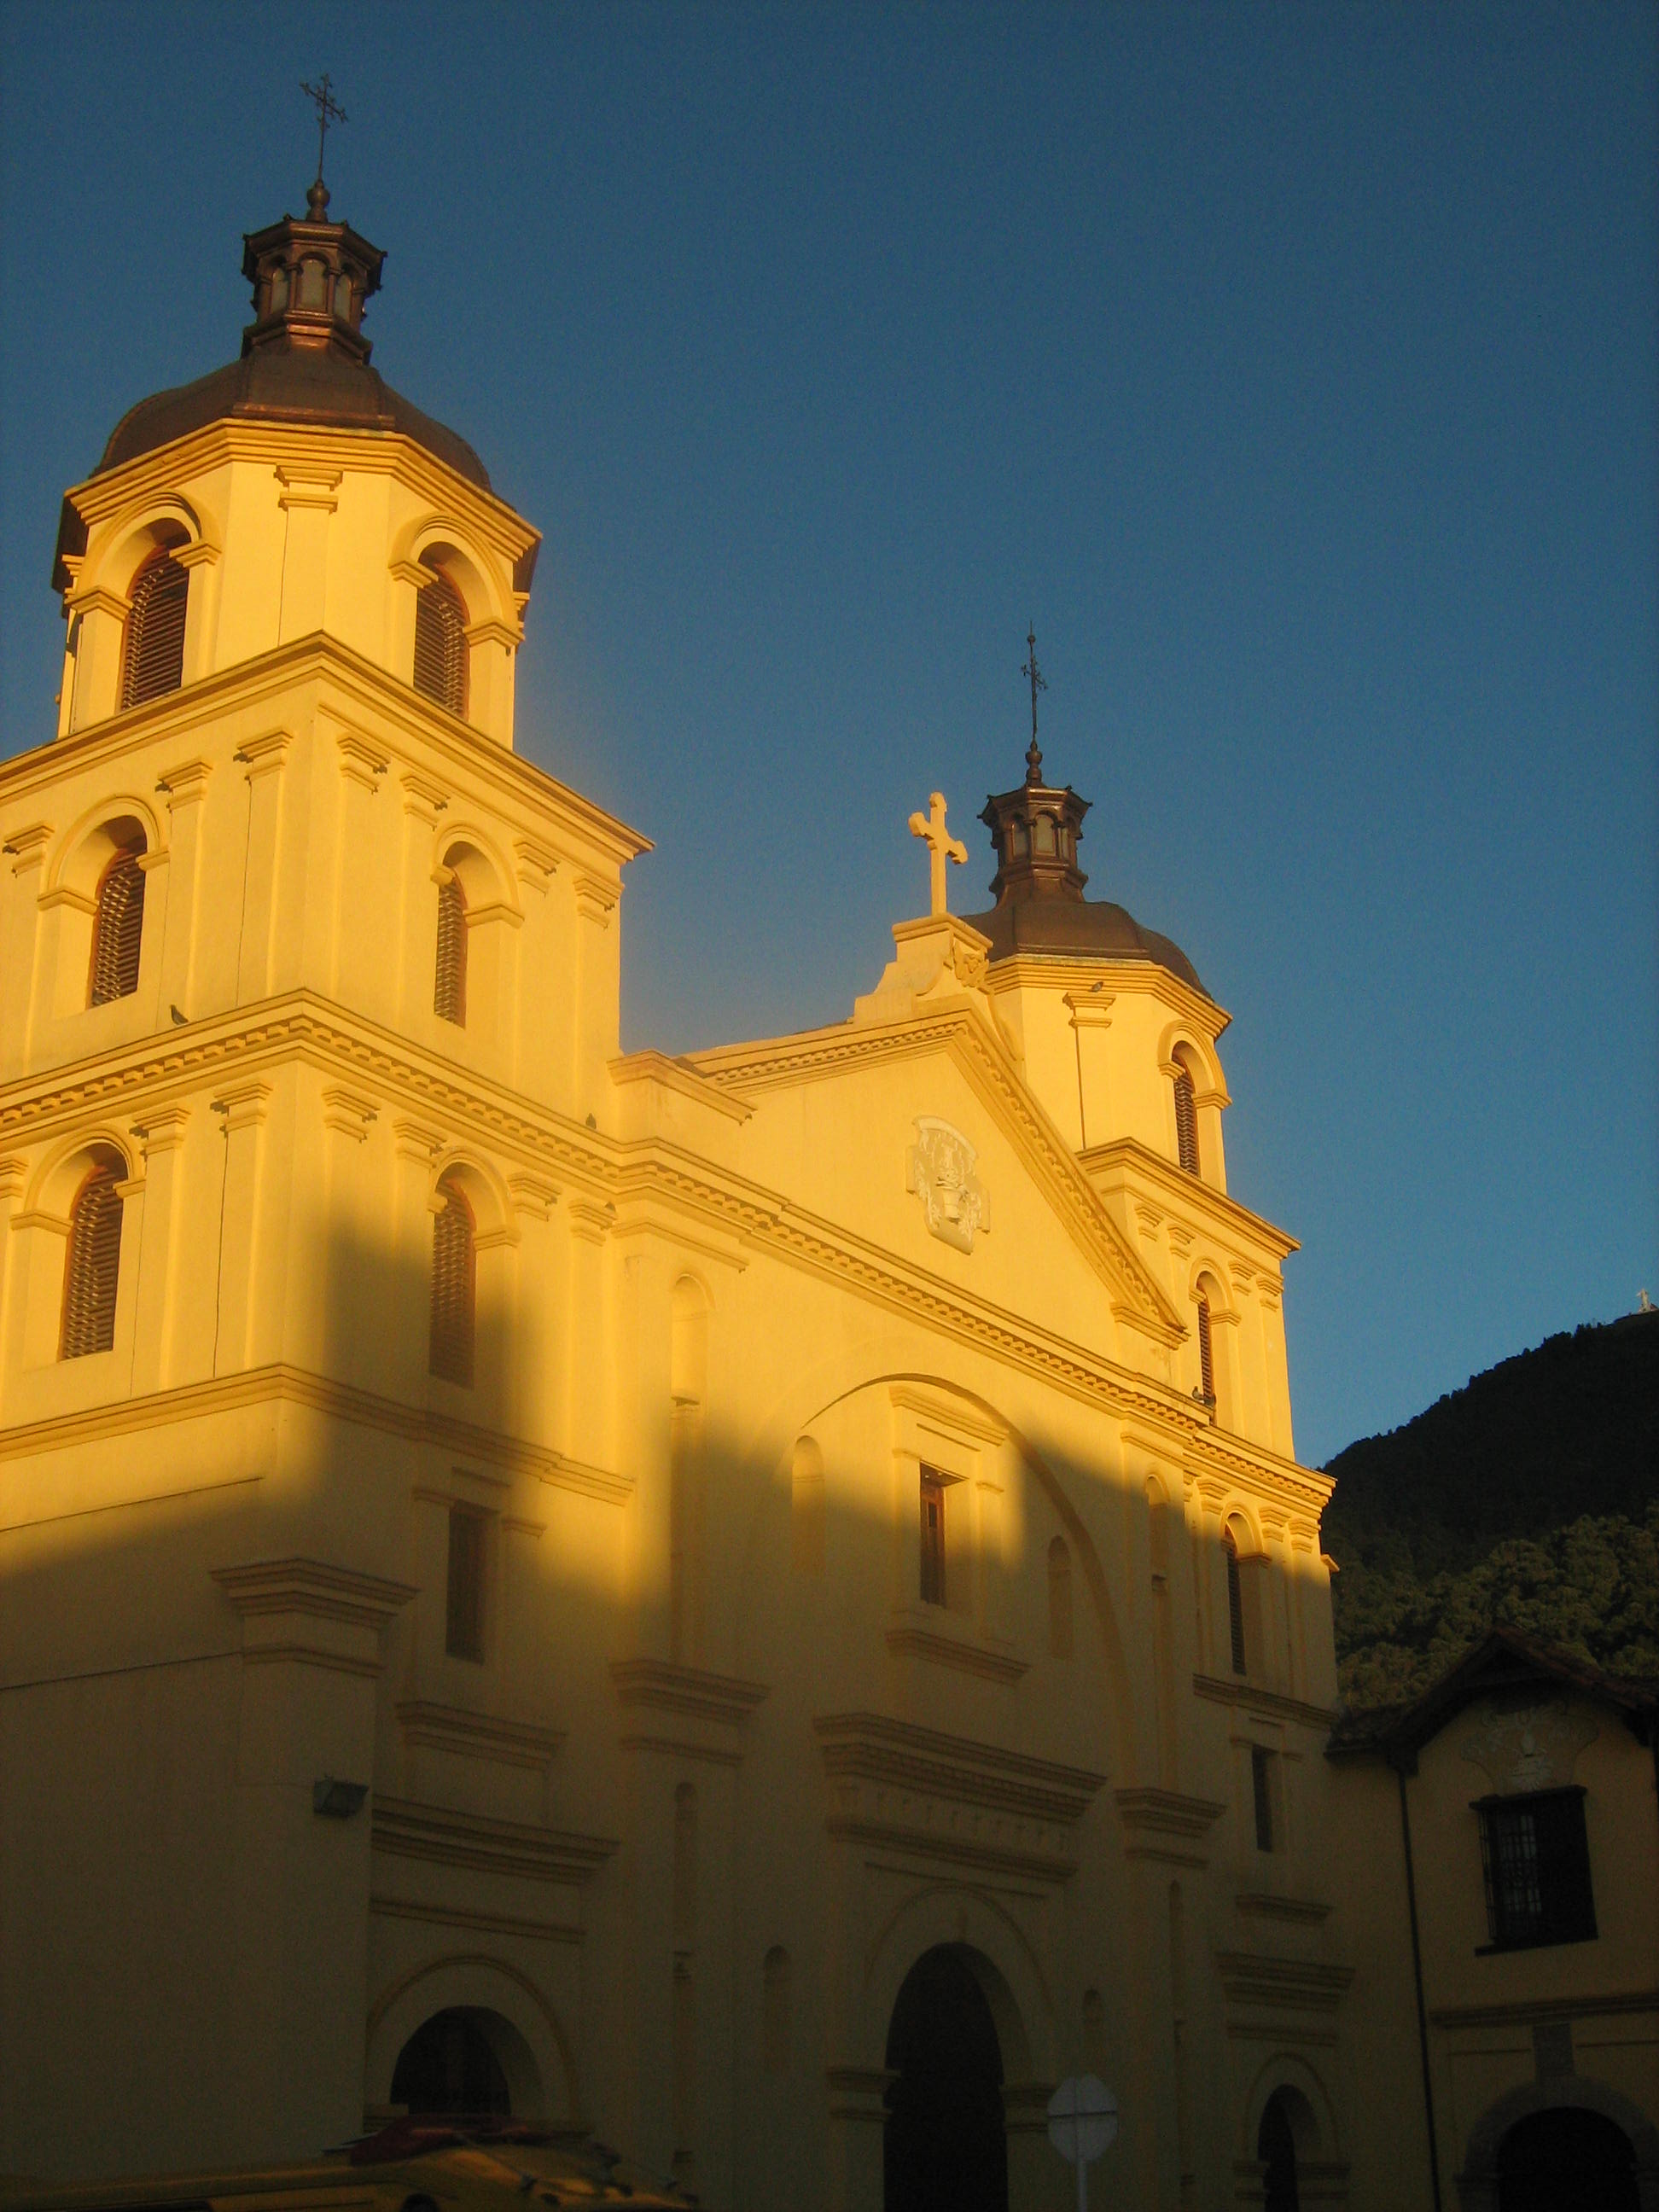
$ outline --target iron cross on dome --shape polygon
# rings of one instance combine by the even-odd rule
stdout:
[[[331,97],[331,76],[325,71],[316,85],[301,80],[300,89],[316,106],[319,127],[319,143],[317,181],[322,182],[326,131],[331,121],[343,124],[349,119],[345,112]]]
[[[930,911],[933,917],[944,916],[948,911],[946,891],[946,861],[965,865],[968,857],[964,843],[949,836],[945,825],[946,804],[944,795],[936,790],[930,796],[930,814],[911,813],[908,826],[912,835],[927,840],[930,848]]]

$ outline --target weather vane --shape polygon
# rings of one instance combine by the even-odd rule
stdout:
[[[1030,681],[1031,702],[1031,743],[1027,753],[1028,783],[1035,784],[1039,781],[1042,767],[1042,757],[1037,741],[1038,714],[1038,694],[1048,687],[1040,671],[1035,645],[1034,624],[1028,631],[1028,660],[1020,672]]]
[[[319,139],[317,182],[320,185],[323,179],[325,147],[327,129],[331,121],[344,125],[349,119],[345,112],[331,97],[331,76],[325,72],[316,85],[301,80],[300,89],[316,106],[319,127]]]

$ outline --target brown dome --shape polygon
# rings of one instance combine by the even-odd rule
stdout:
[[[101,473],[224,418],[320,424],[406,435],[483,490],[491,489],[489,474],[475,450],[457,434],[429,417],[394,391],[367,363],[327,349],[307,348],[280,343],[262,347],[191,383],[159,392],[137,403],[116,425],[95,473]]]
[[[368,364],[372,346],[361,330],[366,302],[380,287],[385,254],[346,224],[327,221],[328,192],[319,179],[310,189],[307,219],[288,217],[245,239],[243,273],[252,287],[255,320],[243,333],[240,359],[188,384],[153,395],[130,410],[111,435],[96,473],[102,473],[221,419],[240,419],[325,425],[406,435],[483,490],[490,490],[489,475],[470,444],[398,395]]]
[[[1205,988],[1188,957],[1166,936],[1141,927],[1121,904],[1085,899],[1085,876],[1077,866],[1077,849],[1090,804],[1066,787],[1048,787],[1043,781],[1034,723],[1026,779],[1012,791],[989,797],[980,817],[992,830],[999,865],[991,885],[997,904],[988,913],[962,917],[990,940],[994,960],[1029,954],[1103,959],[1139,959],[1159,966],[1202,994]]]

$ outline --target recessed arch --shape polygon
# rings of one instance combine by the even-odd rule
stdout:
[[[469,628],[490,618],[517,629],[517,611],[512,603],[510,577],[504,566],[481,544],[468,527],[448,514],[430,510],[408,522],[392,541],[389,565],[394,573],[407,573],[410,568],[429,565],[449,577],[465,605]]]
[[[1178,1018],[1167,1024],[1158,1037],[1158,1059],[1161,1073],[1171,1082],[1182,1062],[1178,1054],[1182,1054],[1193,1076],[1199,1104],[1230,1105],[1215,1043],[1189,1022]]]
[[[900,1990],[916,1962],[930,1949],[961,1945],[973,1954],[970,1965],[995,2023],[1007,2081],[1057,2078],[1062,2056],[1051,1995],[1030,1942],[1005,1905],[993,1895],[972,1887],[946,1881],[926,1886],[902,1901],[878,1930],[867,1948],[858,2021],[859,2055],[851,2063],[884,2067],[889,2027]]]
[[[433,873],[441,881],[444,871],[453,871],[461,880],[471,911],[503,906],[520,915],[515,874],[494,837],[480,825],[465,819],[445,823],[434,839]]]
[[[89,901],[100,875],[115,852],[137,838],[148,855],[163,855],[166,848],[160,819],[150,799],[134,793],[125,792],[109,795],[85,810],[56,842],[45,872],[44,891],[65,890]]]
[[[112,1124],[100,1123],[63,1139],[41,1158],[29,1183],[22,1212],[37,1212],[60,1221],[67,1218],[68,1206],[90,1165],[106,1155],[119,1169],[123,1181],[130,1182],[142,1179],[142,1160],[130,1133]]]
[[[207,505],[171,490],[130,507],[97,534],[76,582],[76,592],[95,586],[126,599],[140,568],[161,545],[199,546],[216,555],[222,546],[222,531]]]
[[[939,1364],[927,1370],[915,1366],[913,1342],[894,1330],[840,1347],[792,1378],[789,1387],[775,1401],[749,1448],[759,1466],[786,1467],[795,1437],[816,1428],[836,1407],[863,1392],[909,1383],[957,1400],[981,1421],[995,1422],[1047,1501],[1072,1549],[1075,1576],[1080,1577],[1099,1642],[1107,1694],[1108,1762],[1126,1787],[1139,1776],[1142,1764],[1123,1637],[1104,1569],[1092,1537],[1066,1492],[1066,1483],[1029,1434],[951,1368],[951,1349],[941,1346]],[[757,1484],[744,1542],[747,1565],[760,1575],[770,1486]]]
[[[535,2064],[536,2084],[515,2084],[538,2108],[518,2112],[515,2094],[515,2116],[562,2126],[582,2126],[583,2108],[574,2053],[555,2009],[538,1984],[511,1963],[486,1953],[451,1954],[421,1964],[387,1986],[369,2008],[365,2030],[365,2096],[370,2106],[387,2107],[398,2058],[426,2021],[444,2011],[460,2010],[497,2016],[514,2030]]]
[[[1253,2080],[1240,2116],[1237,2153],[1243,2159],[1255,2160],[1267,2106],[1277,2094],[1289,2092],[1288,2111],[1296,2140],[1298,2158],[1328,2162],[1340,2160],[1342,2154],[1334,2103],[1322,2078],[1299,2052],[1280,2050],[1264,2061]]]
[[[1470,2130],[1457,2185],[1465,2212],[1498,2212],[1500,2199],[1500,2154],[1505,2136],[1519,2124],[1553,2110],[1576,2110],[1595,2113],[1616,2125],[1632,2146],[1638,2202],[1644,2209],[1659,2203],[1659,2129],[1641,2108],[1620,2093],[1596,2078],[1573,2074],[1545,2081],[1531,2081],[1506,2094],[1487,2108]]]
[[[516,1216],[505,1180],[495,1165],[456,1146],[444,1149],[434,1160],[428,1200],[429,1209],[437,1212],[440,1187],[448,1182],[461,1189],[471,1209],[480,1242],[516,1243],[520,1237]]]

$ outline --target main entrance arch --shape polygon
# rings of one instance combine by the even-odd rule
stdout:
[[[886,2067],[896,2077],[887,2093],[884,2156],[884,2212],[1008,2212],[1007,2150],[1003,2105],[1003,2056],[994,2015],[981,1979],[988,1965],[968,1944],[939,1944],[921,1954],[905,1978],[895,2002],[887,2040]]]
[[[1528,2116],[1510,2129],[1499,2144],[1497,2160],[1498,2212],[1639,2212],[1633,2144],[1620,2128],[1603,2113],[1585,2108],[1554,2106]]]

